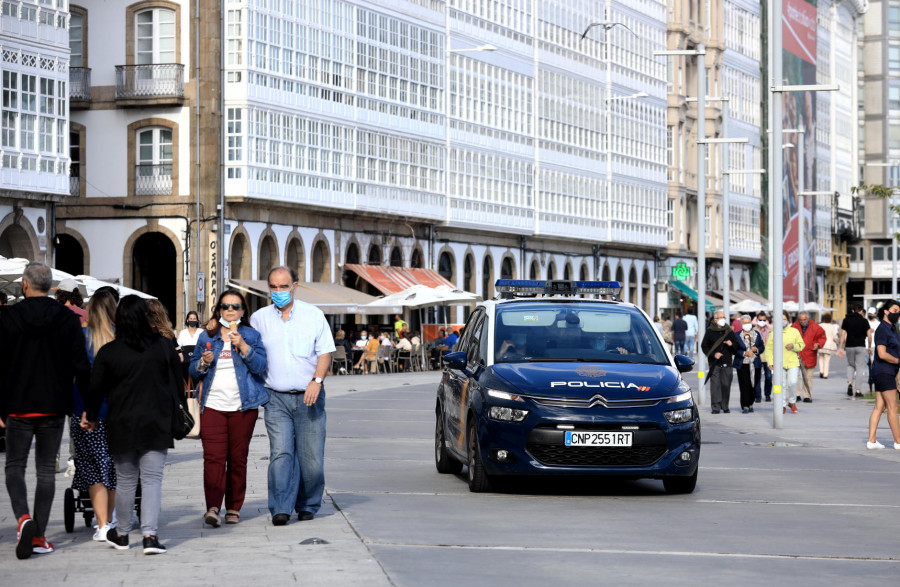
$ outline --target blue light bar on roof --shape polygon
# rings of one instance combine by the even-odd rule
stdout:
[[[619,282],[611,281],[597,281],[531,280],[518,280],[502,279],[496,281],[495,286],[497,292],[501,294],[522,295],[602,295],[619,296],[622,288]]]

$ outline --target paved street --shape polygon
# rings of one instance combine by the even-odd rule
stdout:
[[[441,476],[434,470],[432,450],[434,392],[439,373],[333,377],[328,380],[327,502],[318,519],[273,528],[266,507],[267,440],[261,419],[251,449],[249,492],[240,525],[215,529],[203,527],[200,441],[181,441],[170,455],[165,478],[160,536],[170,552],[162,557],[144,557],[137,548],[122,553],[90,541],[91,532],[77,520],[74,534],[64,533],[61,495],[69,480],[59,475],[56,502],[48,535],[59,551],[18,562],[14,555],[15,525],[6,493],[0,491],[0,560],[5,584],[162,584],[197,585],[290,582],[312,585],[506,585],[587,584],[645,585],[660,582],[689,585],[701,581],[742,585],[889,584],[900,574],[896,529],[899,522],[900,450],[865,451],[866,424],[871,402],[846,398],[842,359],[834,359],[831,379],[815,379],[814,404],[800,404],[800,414],[786,414],[784,430],[773,431],[770,403],[748,416],[736,411],[737,383],[732,390],[732,414],[703,415],[703,450],[697,491],[687,496],[666,496],[659,481],[616,482],[581,480],[522,482],[514,493],[470,494],[462,476]],[[890,434],[884,421],[878,438],[890,447]],[[322,538],[327,544],[301,544],[310,538]]]

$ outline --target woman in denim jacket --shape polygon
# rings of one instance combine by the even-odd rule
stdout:
[[[224,497],[226,511],[225,523],[238,524],[246,490],[247,461],[250,443],[258,414],[258,407],[268,402],[268,393],[264,386],[264,378],[267,366],[265,350],[257,331],[241,321],[247,306],[243,294],[230,288],[220,295],[207,329],[200,335],[188,372],[199,383],[201,410],[201,437],[204,457],[204,490],[207,510],[203,521],[213,527],[220,526],[219,512]]]

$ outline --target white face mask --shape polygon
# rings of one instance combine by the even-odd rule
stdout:
[[[764,327],[767,325],[767,321],[765,320],[758,320],[758,324],[760,327]]]
[[[746,332],[748,332],[752,330],[753,326],[751,323],[744,323],[746,324],[742,324],[742,329]]]
[[[232,324],[232,322],[230,322],[226,320],[222,317],[221,316],[218,320],[219,324],[225,327],[226,328],[230,328]],[[239,318],[233,322],[236,325],[240,323],[240,318]]]
[[[722,327],[726,325],[726,320],[724,319],[718,319],[716,322],[719,327]]]

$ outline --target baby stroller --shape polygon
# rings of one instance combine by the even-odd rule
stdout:
[[[70,487],[65,489],[64,500],[64,523],[66,532],[71,534],[74,530],[75,518],[76,513],[81,513],[86,527],[91,528],[94,516],[94,512],[88,492],[77,491]],[[139,481],[136,489],[135,500],[135,512],[139,520],[141,515],[141,485]]]

